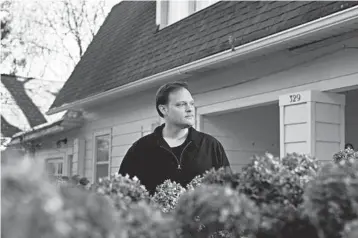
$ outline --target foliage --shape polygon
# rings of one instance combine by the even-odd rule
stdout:
[[[188,185],[187,183],[186,189],[189,190],[194,190],[194,189],[202,184],[203,175],[198,175],[194,177],[189,183]]]
[[[347,149],[341,150],[338,152],[334,154],[333,159],[334,162],[337,163],[342,162],[340,161],[345,160],[358,159],[358,151],[353,151],[355,150],[349,148]]]
[[[257,156],[253,157],[249,164],[243,168],[240,178],[238,189],[241,193],[245,194],[259,206],[261,219],[257,237],[299,237],[310,233],[310,237],[315,237],[316,232],[299,208],[303,201],[303,193],[308,181],[315,177],[318,169],[318,165],[316,160],[308,156],[296,154],[289,154],[285,157],[281,159],[268,154],[264,156]]]
[[[66,176],[51,176],[49,177],[49,181],[50,181],[57,186],[63,186],[61,185],[72,186],[78,186],[78,187],[87,189],[90,188],[90,182],[86,177],[82,177],[78,175],[74,175],[70,177]]]
[[[129,210],[121,211],[120,216],[120,221],[119,225],[120,229],[117,230],[118,237],[137,238],[137,237],[154,238],[171,238],[177,237],[179,231],[175,228],[174,217],[167,214],[162,213],[161,210],[155,207],[144,201],[139,201],[141,202],[131,204],[128,209]]]
[[[2,168],[2,172],[1,176],[2,182],[2,198],[1,205],[2,233],[3,237],[12,237],[16,238],[29,237],[41,237],[68,238],[74,237],[78,238],[93,237],[99,238],[104,237],[113,237],[113,232],[116,226],[116,221],[113,207],[108,199],[97,194],[76,187],[68,186],[56,186],[48,179],[39,165],[30,161],[23,161],[22,163]]]
[[[179,223],[183,233],[184,237],[192,235],[195,237],[207,237],[218,231],[226,230],[235,236],[248,235],[257,229],[259,220],[259,215],[258,210],[254,203],[247,198],[246,196],[238,194],[235,190],[225,186],[215,185],[202,185],[193,190],[184,193],[179,199],[175,214],[176,219]]]
[[[158,204],[162,211],[166,213],[172,211],[176,206],[179,198],[186,190],[179,183],[173,182],[169,180],[165,180],[163,184],[157,186],[155,193],[152,198],[152,201],[157,204]]]
[[[66,237],[81,238],[114,237],[116,228],[118,224],[117,217],[113,204],[107,197],[99,195],[77,187],[67,186],[61,186],[59,189],[60,194],[64,203],[63,210],[65,214],[65,218],[71,228],[70,234]]]
[[[319,169],[319,165],[316,159],[307,155],[295,153],[291,153],[282,158],[282,165],[286,168],[288,169],[295,174],[299,176],[303,183],[302,185],[306,184],[307,182],[315,177]]]
[[[358,201],[358,161],[354,159],[343,160],[338,163],[330,163],[325,165],[319,172],[317,177],[309,183],[304,195],[304,206],[305,212],[317,229],[322,237],[323,235],[327,238],[331,238],[340,237],[340,232],[342,232],[346,223],[350,222],[358,218],[358,211],[357,207]]]
[[[225,168],[214,169],[214,168],[201,175],[202,176],[197,176],[191,181],[187,187],[187,188],[192,189],[196,187],[201,184],[207,184],[205,185],[215,184],[225,186],[230,186],[231,188],[235,188],[238,186],[239,182],[240,174],[238,173],[234,173],[229,170]]]
[[[261,218],[260,225],[256,238],[288,238],[286,237],[295,238],[307,237],[314,238],[318,238],[317,232],[314,226],[310,222],[308,218],[306,217],[302,211],[302,205],[297,208],[290,204],[286,205],[278,204],[263,204],[260,208],[260,214]]]
[[[2,230],[1,232],[3,237],[14,237],[18,238],[33,237],[65,237],[69,232],[69,227],[65,219],[65,214],[62,212],[63,202],[60,195],[51,183],[43,179],[43,175],[38,165],[26,160],[19,164],[13,165],[8,165],[5,169],[2,165],[1,182],[1,191],[2,195],[1,202],[1,214]]]
[[[117,209],[122,210],[126,210],[131,203],[136,203],[143,200],[149,201],[149,194],[145,187],[144,187],[136,177],[132,178],[128,176],[123,176],[119,174],[114,174],[109,177],[105,178],[101,178],[98,183],[92,185],[91,190],[97,193],[108,196],[114,203]]]
[[[342,238],[354,238],[358,237],[358,219],[356,219],[352,221],[345,224],[344,231],[342,233]]]
[[[261,157],[254,157],[239,175],[221,169],[209,171],[203,175],[195,177],[186,188],[175,182],[168,180],[158,186],[152,197],[138,179],[116,174],[100,180],[89,189],[82,189],[89,184],[88,179],[77,175],[70,177],[48,178],[38,165],[25,160],[23,163],[2,168],[2,233],[4,237],[53,237],[57,238],[72,237],[95,237],[101,238],[128,237],[155,237],[184,238],[188,237],[217,238],[249,237],[262,238],[298,238],[302,237],[321,238],[350,238],[357,237],[358,217],[358,161],[354,158],[344,159],[336,163],[332,162],[319,169],[314,158],[297,154],[292,154],[280,159],[267,154]]]
[[[247,195],[248,196],[259,205],[269,203],[276,204],[291,204],[296,207],[302,202],[303,186],[302,180],[296,171],[294,169],[299,167],[293,163],[285,166],[279,158],[274,157],[267,153],[265,156],[255,156],[247,166],[243,168],[240,178],[239,191]]]

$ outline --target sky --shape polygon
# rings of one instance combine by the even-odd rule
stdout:
[[[48,121],[50,123],[59,119],[65,114],[59,113],[49,116],[46,113],[54,100],[55,96],[51,92],[55,93],[59,91],[72,72],[75,64],[65,64],[71,60],[60,52],[59,54],[48,55],[45,57],[40,57],[32,58],[28,63],[28,68],[25,70],[20,70],[17,74],[18,76],[31,77],[36,78],[24,84],[25,91],[29,97],[39,109]],[[0,85],[0,91],[1,115],[11,124],[24,131],[31,129],[30,125],[26,117],[22,111],[17,105],[13,97],[1,82]],[[14,21],[16,24],[12,27],[31,25],[31,21],[35,21],[41,19],[40,11],[37,8],[39,0],[17,0],[15,3],[23,7],[24,12],[20,11],[18,7],[14,13]],[[47,32],[41,35],[43,41],[47,42],[49,47],[57,38]],[[108,14],[114,5],[120,2],[120,0],[105,0],[105,12]],[[65,39],[65,43],[71,52],[78,49],[73,39],[69,38]],[[36,37],[41,29],[31,29],[31,32],[27,31],[23,33],[28,37]],[[10,65],[1,62],[0,72],[7,74],[10,72]],[[53,1],[47,0],[41,0],[41,4],[51,9]],[[16,48],[12,49],[12,54],[23,54],[22,48]],[[96,3],[96,0],[87,0]],[[13,80],[22,80],[20,77]],[[71,0],[76,2],[79,0]],[[23,17],[25,13],[27,17]]]
[[[47,81],[59,81],[63,82],[67,80],[73,70],[75,63],[68,57],[63,54],[63,52],[59,52],[56,54],[45,54],[45,57],[37,57],[34,59],[28,61],[27,66],[24,70],[19,70],[16,75],[27,77],[33,77]],[[13,11],[14,17],[13,29],[20,25],[24,26],[32,23],[27,21],[41,21],[42,17],[42,13],[37,7],[39,3],[43,6],[48,7],[51,11],[51,8],[57,0],[29,0],[23,1],[15,0],[15,3],[22,7],[17,7],[17,10]],[[58,37],[47,31],[43,31],[39,34],[35,33],[41,29],[33,29],[33,32],[26,32],[23,34],[30,38],[39,35],[43,36],[42,40],[51,48],[53,49],[57,47],[51,47],[56,41]],[[78,49],[73,38],[69,37],[65,37],[64,40],[66,47],[71,52],[77,52]],[[114,5],[120,2],[120,0],[105,0],[105,12],[108,14]],[[2,62],[1,65],[1,73],[9,73],[11,70],[10,64],[6,64]],[[24,53],[21,48],[16,48],[12,50],[13,54],[18,54],[19,56]],[[95,0],[87,0],[93,3],[99,2]],[[24,12],[18,10],[22,8]],[[64,32],[60,33],[64,37]],[[72,0],[73,2],[77,2],[77,0]],[[23,17],[25,14],[27,17]]]

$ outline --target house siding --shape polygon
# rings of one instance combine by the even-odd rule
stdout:
[[[230,103],[238,108],[241,100],[251,97],[281,90],[285,90],[292,93],[295,87],[300,86],[309,88],[311,83],[319,82],[323,84],[332,79],[341,79],[343,85],[345,79],[356,79],[358,84],[358,50],[343,49],[342,44],[348,45],[357,44],[353,37],[342,36],[314,45],[291,51],[286,50],[225,66],[212,70],[191,75],[187,79],[196,102],[197,110],[202,111],[209,107],[215,107],[220,110]],[[145,91],[86,110],[86,122],[76,137],[85,138],[85,151],[84,162],[84,174],[88,179],[93,179],[93,137],[96,132],[106,130],[111,131],[111,173],[117,172],[125,154],[134,141],[151,132],[155,126],[159,125],[160,120],[155,108],[155,93],[157,88]],[[235,170],[239,170],[248,160],[253,153],[262,153],[268,151],[276,155],[279,154],[278,142],[279,138],[279,115],[277,103],[278,97],[273,104],[235,112],[230,111],[221,112],[217,115],[204,116],[199,129],[211,134],[221,141]],[[358,128],[357,109],[356,96],[351,96],[351,102],[346,109],[347,132],[346,139],[358,146],[358,142],[356,137]]]
[[[70,171],[67,170],[68,166],[68,155],[74,155],[74,141],[76,137],[80,134],[80,130],[75,130],[66,132],[54,135],[45,137],[40,141],[37,141],[41,144],[40,148],[36,149],[34,156],[38,161],[45,162],[46,159],[59,157],[63,157],[63,175],[69,175],[70,172],[73,175],[78,174],[78,161],[73,161],[72,166],[71,165],[72,170]],[[67,138],[67,143],[60,146],[62,147],[57,147],[56,141]]]
[[[308,85],[315,82],[323,82],[333,79],[343,79],[352,78],[356,79],[358,76],[358,51],[353,49],[345,49],[341,47],[345,44],[358,46],[356,38],[330,40],[330,42],[322,43],[314,48],[305,48],[295,51],[282,51],[242,62],[233,67],[222,68],[216,72],[209,72],[203,77],[201,77],[191,83],[191,87],[194,89],[196,104],[202,109],[209,106],[215,105],[219,108],[230,101],[281,90],[285,90],[289,93],[291,88]],[[355,38],[358,36],[356,32]]]
[[[118,172],[122,159],[131,145],[139,138],[151,132],[154,127],[159,124],[159,118],[155,110],[154,103],[155,90],[149,92],[144,92],[140,95],[131,96],[126,98],[118,103],[111,103],[107,106],[92,110],[88,116],[91,120],[86,123],[83,128],[85,132],[86,147],[85,160],[85,176],[90,179],[93,179],[93,133],[103,130],[111,130],[111,164],[110,173],[112,174]]]
[[[212,135],[222,143],[234,171],[240,171],[241,168],[248,163],[250,158],[254,155],[262,155],[267,152],[279,157],[279,109],[277,104],[263,106],[252,108],[246,110],[242,110],[237,112],[227,113],[217,116],[206,117],[203,119],[202,130]]]

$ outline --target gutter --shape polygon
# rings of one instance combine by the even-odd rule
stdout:
[[[358,22],[358,6],[350,8],[289,29],[260,39],[234,48],[234,50],[227,50],[219,53],[178,67],[144,78],[90,97],[85,98],[62,106],[50,109],[46,114],[51,115],[65,110],[82,108],[84,106],[100,100],[115,96],[116,95],[139,91],[150,87],[156,83],[169,79],[175,76],[189,74],[193,71],[203,68],[226,62],[233,60],[239,60],[253,55],[262,53],[269,49],[291,43],[298,40],[321,33],[332,31],[332,28],[338,28],[342,25],[351,22]]]
[[[62,119],[49,124],[44,124],[40,126],[29,131],[21,132],[16,134],[12,137],[10,142],[6,146],[11,146],[19,144],[24,142],[29,141],[45,136],[61,132],[65,129],[61,124],[63,120]]]

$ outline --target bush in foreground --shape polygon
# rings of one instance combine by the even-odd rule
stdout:
[[[179,199],[175,213],[175,218],[180,225],[184,237],[208,237],[219,231],[226,231],[230,233],[235,237],[251,235],[257,229],[259,221],[259,213],[257,208],[253,202],[249,200],[246,196],[238,194],[236,191],[228,187],[216,185],[202,185],[191,191],[186,192]]]
[[[353,159],[348,161],[344,160],[338,163],[330,163],[325,165],[320,171],[317,177],[309,183],[304,195],[305,200],[304,205],[305,212],[320,233],[322,238],[323,234],[325,238],[336,238],[340,237],[345,225],[350,222],[358,218],[358,211],[357,207],[358,201],[358,161]]]
[[[99,194],[105,195],[109,197],[113,201],[115,205],[118,210],[126,210],[130,204],[139,202],[143,200],[148,202],[150,199],[149,194],[145,187],[144,187],[136,177],[132,178],[128,176],[123,176],[119,174],[114,174],[109,177],[101,179],[98,183],[92,185],[91,190]]]
[[[345,149],[338,152],[333,155],[333,161],[336,163],[338,163],[342,161],[357,160],[358,160],[358,151],[354,151],[353,149],[347,148],[349,149]]]
[[[114,213],[115,209],[111,204],[110,200],[103,196],[72,186],[64,184],[57,186],[45,175],[40,165],[31,161],[24,161],[12,167],[2,168],[2,201],[1,199],[2,236],[11,238],[40,237],[69,238],[73,237],[80,238],[96,238],[113,237],[117,221]]]
[[[202,176],[198,176],[185,188],[169,180],[158,186],[155,194],[151,197],[137,179],[116,175],[103,179],[89,190],[83,189],[79,179],[75,184],[71,182],[71,178],[61,180],[55,187],[46,176],[42,176],[37,167],[30,163],[2,169],[2,233],[4,237],[53,237],[57,238],[68,237],[104,237],[108,238],[121,237],[173,237],[226,238],[252,236],[256,238],[296,238],[303,237],[318,238],[318,233],[325,238],[356,238],[358,223],[358,161],[354,159],[344,159],[336,163],[332,162],[321,169],[317,175],[318,166],[315,160],[305,155],[293,154],[281,159],[269,155],[253,158],[249,165],[239,174],[231,173],[222,169],[209,171]]]
[[[169,180],[165,180],[163,184],[157,186],[155,193],[152,198],[152,201],[160,207],[162,211],[166,213],[171,211],[175,209],[177,202],[179,198],[186,190],[186,189],[182,187],[179,183],[173,182]]]
[[[267,154],[264,156],[255,156],[247,166],[243,168],[240,178],[240,183],[238,189],[241,193],[246,194],[251,199],[256,202],[257,205],[261,206],[261,204],[277,204],[286,205],[290,204],[296,207],[302,202],[302,196],[304,188],[300,175],[296,173],[294,168],[297,168],[297,165],[292,164],[291,167],[283,164],[280,158]]]
[[[227,169],[223,168],[218,168],[220,169],[212,169],[208,171],[201,176],[197,176],[197,177],[193,179],[189,185],[190,186],[194,188],[201,184],[210,185],[215,185],[228,186],[234,189],[239,185],[240,179],[240,174],[238,173],[234,173]]]
[[[63,202],[60,195],[56,189],[48,180],[44,180],[42,172],[37,165],[28,160],[26,160],[19,164],[2,167],[1,180],[1,192],[2,196],[1,201],[1,232],[3,237],[25,238],[26,237],[53,237],[57,238],[61,237],[65,237],[69,234],[70,230],[63,212]]]
[[[305,234],[306,229],[312,238],[316,234],[314,227],[310,226],[309,222],[306,217],[302,216],[299,208],[303,201],[303,193],[308,181],[315,177],[318,169],[318,165],[314,158],[297,154],[290,154],[283,158],[275,157],[269,154],[262,156],[254,156],[248,165],[243,168],[240,178],[240,183],[238,187],[239,191],[247,196],[259,206],[261,219],[259,228],[258,237],[286,237],[289,233],[291,237],[300,237],[300,234]]]
[[[164,214],[161,210],[144,201],[139,202],[130,205],[127,210],[120,212],[119,225],[117,231],[117,237],[134,238],[140,237],[147,238],[173,238],[178,237],[179,232],[176,226],[175,222],[174,217],[168,214]]]

